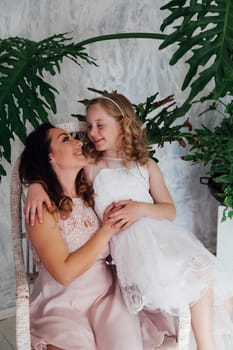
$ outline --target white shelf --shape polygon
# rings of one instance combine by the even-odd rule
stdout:
[[[232,270],[233,272],[233,220],[228,218],[225,222],[221,222],[223,211],[225,207],[223,206],[219,206],[218,209],[218,216],[217,237],[217,256],[222,262],[227,269],[228,270]]]

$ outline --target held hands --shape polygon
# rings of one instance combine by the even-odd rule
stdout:
[[[44,204],[49,208],[51,207],[51,203],[50,199],[48,195],[43,188],[41,184],[37,183],[35,183],[30,185],[28,191],[24,206],[24,213],[27,224],[34,225],[36,216],[41,224],[43,220],[42,215],[43,211],[42,210]]]
[[[115,203],[112,203],[106,208],[103,215],[102,226],[103,227],[107,229],[111,236],[112,236],[117,233],[119,233],[122,229],[123,231],[123,225],[122,221],[117,218],[114,218],[110,219],[109,217],[113,212],[115,208]]]
[[[108,210],[108,221],[113,224],[114,223],[120,224],[121,230],[127,228],[134,223],[139,220],[143,216],[142,209],[143,203],[135,201],[129,200],[123,200],[116,203],[112,203],[106,210],[110,208],[111,205],[111,210]]]
[[[140,219],[143,215],[142,209],[143,203],[138,202],[130,200],[122,200],[122,201],[111,203],[106,209],[104,213],[103,220],[103,225],[107,227],[111,228],[113,235],[124,229],[125,229]],[[51,203],[50,199],[48,195],[43,188],[41,184],[38,183],[30,184],[24,206],[24,213],[27,224],[34,225],[35,223],[36,215],[40,223],[44,222],[43,221],[43,208],[44,203],[49,209],[51,207]]]

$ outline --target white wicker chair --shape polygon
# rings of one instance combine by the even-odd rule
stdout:
[[[31,350],[30,331],[29,303],[30,289],[37,275],[36,269],[32,262],[32,254],[28,240],[24,231],[22,205],[23,188],[19,178],[18,170],[19,158],[15,164],[12,171],[11,182],[11,222],[12,228],[13,250],[15,266],[16,286],[16,342],[18,350]],[[175,338],[167,340],[158,350],[188,350],[191,325],[189,307],[187,306],[179,319],[177,342],[176,342]],[[79,121],[56,125],[70,132],[76,132],[76,133],[85,131],[85,122],[77,122]]]

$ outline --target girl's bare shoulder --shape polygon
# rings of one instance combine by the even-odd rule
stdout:
[[[158,164],[154,159],[150,158],[148,158],[147,165],[149,172],[152,171],[156,171],[161,172],[160,168]]]

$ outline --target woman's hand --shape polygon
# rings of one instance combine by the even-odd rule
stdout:
[[[121,224],[121,229],[125,229],[137,221],[144,216],[143,212],[143,208],[145,204],[146,203],[129,200],[123,200],[116,203],[112,203],[111,206],[111,210],[108,210],[108,219],[110,223],[116,222]]]
[[[37,183],[32,183],[29,187],[27,195],[24,206],[24,213],[26,221],[27,224],[34,225],[36,216],[37,216],[40,223],[44,222],[43,221],[43,211],[42,209],[44,204],[49,208],[51,207],[51,203],[50,199],[48,195],[43,188],[41,184]]]

